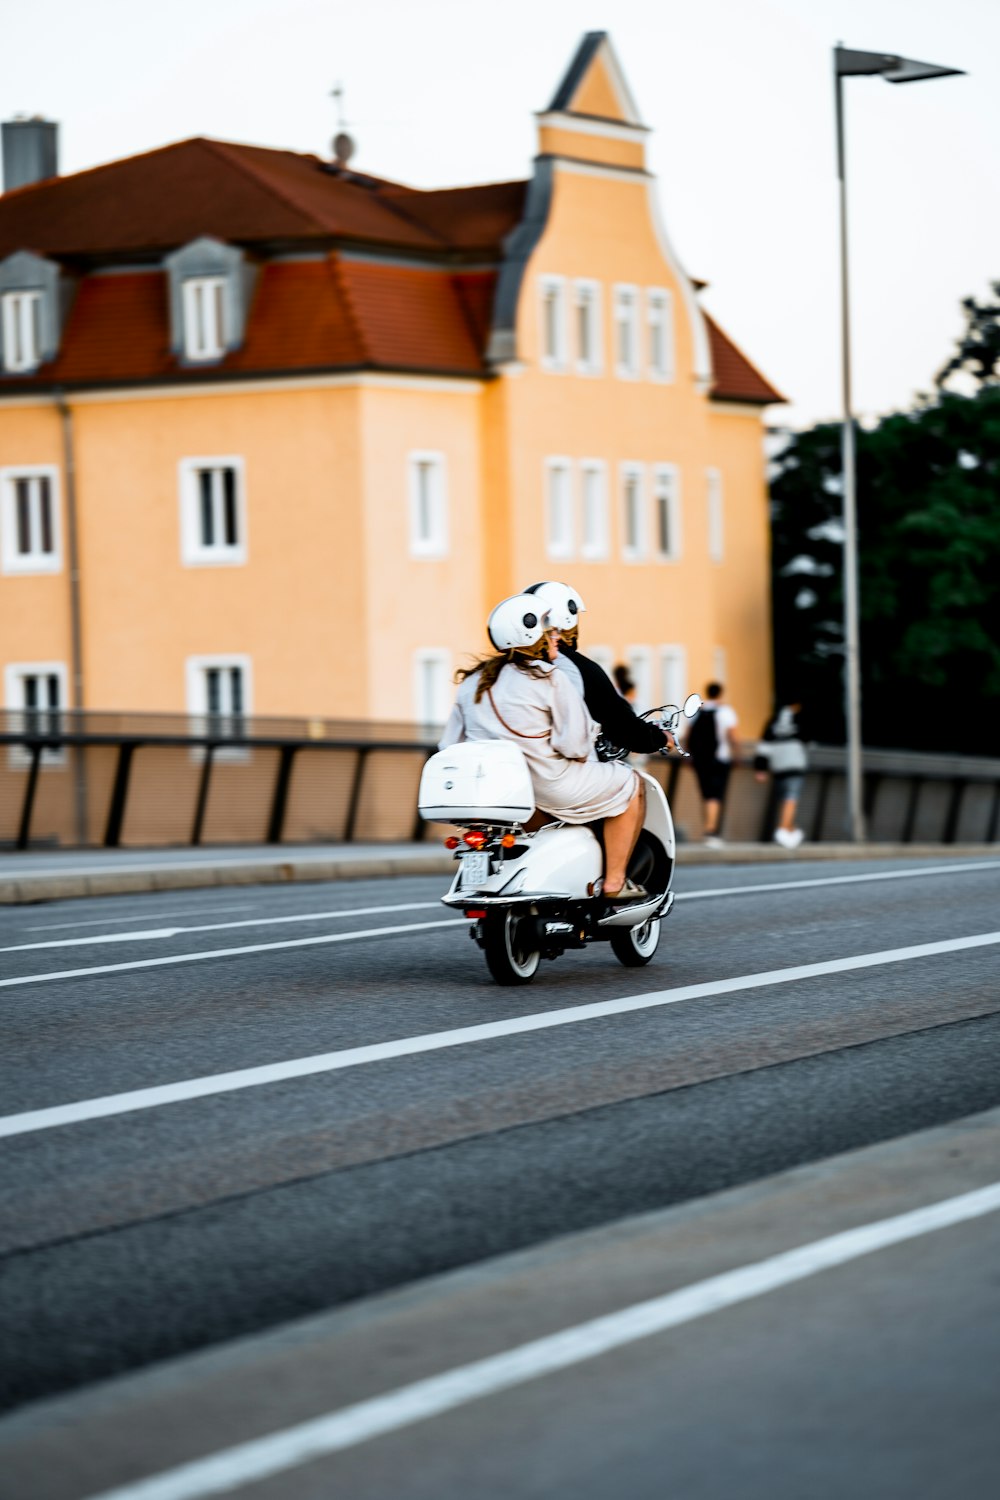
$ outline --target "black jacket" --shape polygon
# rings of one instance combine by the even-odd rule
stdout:
[[[619,694],[604,669],[580,652],[572,650],[561,644],[560,649],[577,668],[583,681],[585,702],[592,718],[600,724],[605,734],[616,746],[640,753],[654,753],[666,745],[666,737],[660,728],[636,715],[628,701]]]

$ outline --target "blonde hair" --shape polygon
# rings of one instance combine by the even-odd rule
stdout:
[[[480,674],[473,700],[477,703],[494,686],[504,666],[510,664],[532,676],[543,676],[543,660],[547,647],[545,634],[534,647],[523,649],[509,649],[503,652],[481,657],[468,666],[457,670],[455,676],[456,683],[461,683],[474,674]]]

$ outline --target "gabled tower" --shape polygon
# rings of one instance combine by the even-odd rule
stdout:
[[[609,38],[603,31],[586,34],[547,109],[538,113],[539,154],[641,170],[645,169],[645,139],[649,129],[644,125]]]

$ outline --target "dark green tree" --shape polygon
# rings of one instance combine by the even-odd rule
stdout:
[[[974,396],[946,392],[858,432],[857,468],[864,743],[909,749],[943,745],[965,753],[996,754],[999,737],[989,727],[1000,719],[1000,383],[984,378]],[[771,489],[776,682],[779,694],[800,693],[809,703],[820,740],[843,740],[842,625],[839,426],[826,424],[791,436],[775,462]]]
[[[991,283],[991,297],[980,302],[973,297],[964,298],[961,305],[966,317],[966,327],[955,352],[936,377],[936,385],[943,389],[956,374],[963,374],[970,377],[979,385],[994,383],[1000,378],[1000,281]]]

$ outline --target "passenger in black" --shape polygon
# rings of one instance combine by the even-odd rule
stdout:
[[[674,740],[657,725],[638,716],[625,698],[620,695],[611,679],[600,665],[582,653],[578,648],[579,616],[585,608],[581,597],[567,585],[555,582],[542,582],[533,585],[523,592],[539,596],[549,609],[551,623],[560,629],[560,657],[557,664],[577,679],[591,717],[602,726],[604,735],[614,748],[647,755],[666,748],[675,748]]]

